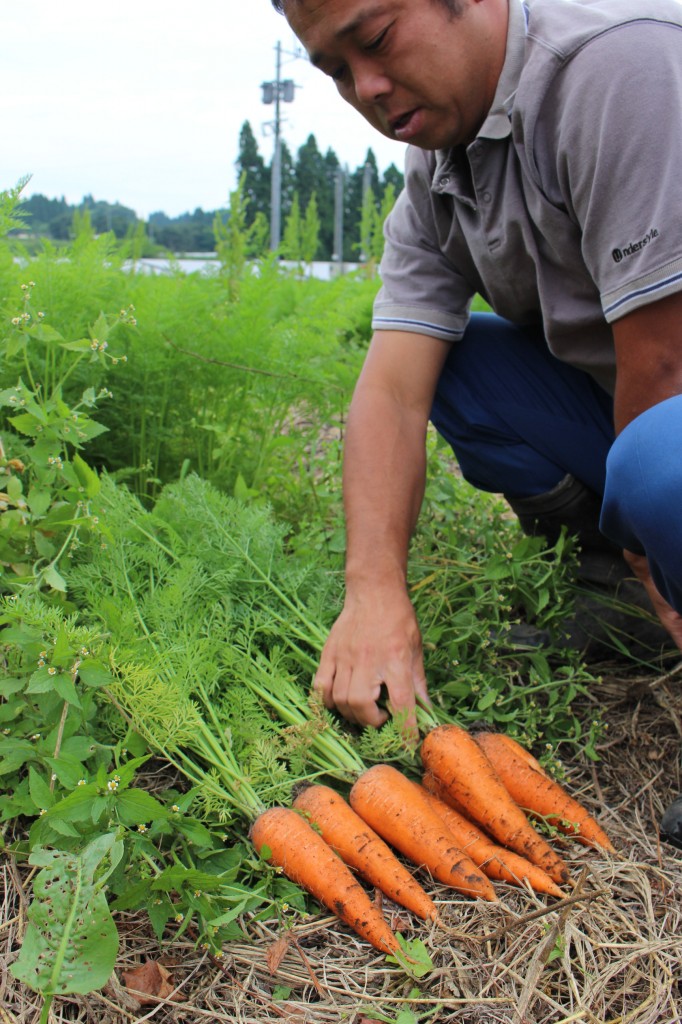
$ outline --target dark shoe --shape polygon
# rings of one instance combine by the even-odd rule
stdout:
[[[574,612],[572,618],[564,624],[568,647],[582,651],[586,659],[594,661],[612,659],[619,654],[645,661],[658,660],[667,652],[679,650],[673,640],[656,615],[645,588],[633,574],[620,553],[589,550],[580,554],[576,574]]]
[[[619,548],[599,531],[601,498],[580,482],[568,474],[553,490],[540,495],[524,498],[506,497],[524,532],[532,536],[544,536],[550,546],[556,544],[563,529],[577,538],[580,548],[577,562],[574,614],[563,624],[562,635],[557,641],[569,649],[578,650],[590,661],[607,660],[625,652],[630,657],[642,660],[658,660],[664,652],[677,649],[671,637],[661,624],[641,583],[634,577]],[[546,645],[546,631],[521,626],[512,628],[505,638],[506,644],[513,647],[542,647]]]
[[[619,548],[604,536],[598,528],[601,510],[601,498],[572,475],[568,474],[551,490],[535,496],[519,498],[504,495],[516,515],[523,532],[530,536],[544,536],[550,546],[554,546],[559,539],[562,529],[578,538],[582,549],[613,552],[619,552]]]
[[[682,793],[673,802],[661,819],[660,834],[661,839],[675,847],[682,850]]]

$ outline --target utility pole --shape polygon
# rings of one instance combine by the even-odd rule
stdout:
[[[368,162],[366,162],[363,169],[362,188],[362,203],[361,208],[364,212],[368,193],[372,187],[373,173],[373,166]],[[365,253],[364,248],[360,253],[360,259],[363,264],[369,259],[369,253]]]
[[[274,146],[271,174],[271,195],[270,248],[274,251],[279,247],[281,236],[281,128],[282,121],[281,110],[281,102],[292,103],[295,95],[295,82],[291,79],[281,80],[282,52],[281,41],[276,43],[276,71],[275,80],[261,83],[262,95],[262,102],[267,105],[274,104],[274,120],[266,126],[273,128]]]
[[[343,271],[343,240],[344,229],[343,218],[344,196],[345,174],[344,168],[340,166],[336,170],[335,185],[334,226],[334,251],[332,256],[332,260],[338,263],[338,273]]]

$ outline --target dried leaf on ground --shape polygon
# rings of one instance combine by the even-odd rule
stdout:
[[[159,999],[166,999],[171,998],[177,1001],[182,1001],[183,997],[174,993],[175,986],[172,975],[161,963],[155,961],[147,961],[138,967],[121,973],[126,988],[133,993],[135,997],[141,1005],[156,1005]]]

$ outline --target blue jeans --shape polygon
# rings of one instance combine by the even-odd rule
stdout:
[[[647,410],[614,438],[612,398],[588,374],[560,361],[549,352],[540,328],[520,328],[492,314],[475,313],[461,342],[454,343],[439,381],[430,419],[452,447],[465,479],[477,488],[518,498],[547,493],[569,473],[603,498],[601,532],[622,547],[648,556],[653,578],[662,594],[677,611],[682,611],[682,396],[674,397]]]

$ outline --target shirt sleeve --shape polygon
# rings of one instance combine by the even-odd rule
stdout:
[[[682,289],[682,26],[642,18],[609,29],[587,43],[563,66],[546,95],[542,119],[547,135],[537,138],[536,159],[551,198],[564,205],[581,230],[583,259],[599,290],[604,316],[609,323],[636,309]]]
[[[460,340],[469,321],[469,307],[474,291],[443,252],[444,242],[458,228],[453,219],[451,199],[432,193],[431,186],[435,165],[435,155],[410,147],[407,152],[405,186],[384,225],[385,247],[380,269],[382,285],[374,304],[373,329],[407,331],[450,341]]]

